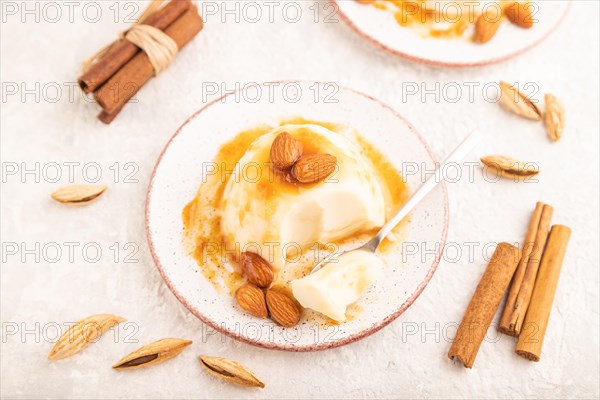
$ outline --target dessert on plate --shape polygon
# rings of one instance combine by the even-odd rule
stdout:
[[[391,14],[400,26],[411,29],[422,37],[443,38],[469,38],[478,43],[485,43],[491,40],[500,27],[503,21],[507,20],[518,27],[527,29],[533,26],[537,6],[533,3],[528,1],[490,0],[473,1],[465,0],[357,0],[362,4],[371,6]]]
[[[241,132],[233,140],[224,144],[212,162],[203,164],[203,181],[194,199],[183,210],[185,245],[198,263],[203,274],[219,290],[228,290],[244,312],[263,318],[268,315],[282,326],[293,326],[302,318],[313,318],[335,323],[343,322],[361,310],[355,301],[368,301],[363,296],[386,269],[385,252],[400,245],[407,223],[400,224],[383,244],[378,256],[367,252],[343,255],[313,274],[309,274],[313,266],[329,252],[355,247],[370,238],[408,198],[409,193],[401,175],[389,160],[351,128],[336,124],[295,118]]]

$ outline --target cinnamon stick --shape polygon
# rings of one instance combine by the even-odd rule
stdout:
[[[525,239],[522,250],[522,256],[512,281],[498,328],[500,332],[513,336],[516,335],[515,329],[515,325],[511,323],[512,317],[515,310],[515,303],[522,284],[530,257],[534,247],[544,203],[537,201],[535,209],[531,217],[528,230]]]
[[[541,353],[546,330],[562,265],[571,233],[571,229],[562,225],[553,225],[548,241],[539,270],[521,333],[515,348],[516,354],[533,361],[539,361]]]
[[[519,336],[531,298],[543,252],[547,241],[553,210],[551,206],[544,204],[541,214],[535,241],[528,261],[527,266],[508,321],[508,330],[515,336]]]
[[[144,52],[140,52],[107,81],[99,90],[94,93],[95,99],[104,110],[99,117],[104,117],[100,120],[112,120],[120,110],[155,73],[148,57]],[[195,6],[192,6],[174,22],[163,31],[172,38],[180,49],[190,42],[195,35],[202,29],[203,25],[202,20]]]
[[[127,40],[121,39],[110,47],[110,49],[78,79],[79,85],[85,93],[91,93],[101,86],[122,67],[141,51],[139,48]],[[142,21],[144,24],[149,25],[161,30],[165,29],[191,7],[191,0],[171,0],[169,3]]]
[[[103,111],[96,117],[100,120],[100,121],[106,124],[110,124],[116,117],[120,112],[122,109],[122,107],[110,114]]]
[[[481,343],[502,299],[519,262],[521,252],[518,248],[507,243],[499,243],[473,295],[462,320],[453,343],[448,354],[449,359],[458,358],[466,368],[472,368]]]

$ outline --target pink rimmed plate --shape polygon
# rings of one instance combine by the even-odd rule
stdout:
[[[422,36],[413,29],[400,26],[392,13],[362,4],[355,0],[330,0],[336,7],[337,15],[362,37],[377,47],[403,58],[433,66],[454,67],[482,66],[501,62],[519,55],[539,44],[555,30],[565,17],[571,5],[571,0],[542,1],[532,1],[534,25],[531,29],[522,29],[508,22],[503,23],[491,41],[483,45],[474,43],[467,38],[472,32],[472,28],[465,33],[466,37],[459,39],[441,39]],[[442,0],[440,8],[451,7],[452,0]],[[491,0],[476,0],[470,5],[487,3]],[[454,3],[465,3],[462,1]]]
[[[245,129],[287,118],[302,117],[306,119],[339,123],[357,130],[389,158],[399,170],[434,169],[435,160],[430,149],[422,137],[399,113],[377,100],[359,92],[332,84],[300,81],[286,81],[247,86],[208,104],[193,115],[177,130],[165,147],[156,164],[148,188],[146,206],[146,233],[154,262],[169,288],[187,309],[212,328],[247,343],[267,348],[292,351],[314,351],[343,345],[363,338],[386,326],[406,310],[422,292],[434,273],[441,257],[448,229],[448,201],[445,185],[440,185],[411,213],[404,250],[387,256],[392,260],[384,276],[359,302],[361,312],[344,324],[332,326],[304,320],[294,328],[283,328],[268,320],[260,320],[242,311],[226,290],[218,291],[201,273],[195,260],[186,253],[182,240],[182,209],[194,196],[203,177],[201,163],[212,161],[220,146]],[[409,187],[414,189],[421,184],[421,173],[412,173],[405,176]]]

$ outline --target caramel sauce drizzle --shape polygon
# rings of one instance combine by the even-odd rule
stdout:
[[[460,10],[458,15],[444,15],[443,8],[435,9],[428,7],[426,0],[358,0],[360,3],[372,6],[378,9],[392,13],[396,21],[400,26],[413,29],[425,37],[448,39],[462,38],[465,31],[474,24],[476,16],[470,15],[467,10]],[[447,28],[440,28],[439,21],[447,22]]]

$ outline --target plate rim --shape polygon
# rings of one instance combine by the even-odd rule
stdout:
[[[402,59],[428,66],[457,69],[464,68],[487,66],[500,63],[517,57],[527,52],[538,45],[549,37],[561,24],[568,14],[573,4],[573,0],[566,0],[568,4],[563,13],[556,23],[541,37],[528,46],[504,56],[489,59],[489,60],[477,62],[447,62],[434,60],[429,58],[419,57],[394,49],[378,40],[357,27],[351,18],[343,12],[337,3],[345,0],[326,0],[335,7],[340,18],[357,34],[375,47],[386,52]]]
[[[284,345],[250,339],[225,329],[202,313],[180,294],[176,287],[166,274],[155,250],[149,225],[150,213],[149,205],[157,170],[167,150],[175,139],[189,123],[205,110],[229,96],[235,95],[251,86],[259,86],[267,84],[282,84],[293,83],[326,84],[322,81],[298,80],[278,80],[259,83],[253,83],[235,90],[207,103],[185,120],[165,144],[152,170],[146,193],[144,213],[144,226],[147,243],[155,266],[163,280],[171,292],[184,307],[198,319],[216,331],[241,342],[262,348],[293,352],[309,352],[329,349],[355,342],[373,334],[387,326],[407,310],[421,294],[432,278],[441,260],[446,244],[449,225],[449,202],[447,186],[445,182],[440,182],[444,198],[444,224],[441,236],[441,246],[423,281],[419,284],[415,290],[397,310],[380,321],[357,333],[336,341],[320,343],[306,346]],[[404,122],[421,143],[434,163],[438,162],[432,150],[423,137],[408,120],[397,111],[386,103],[360,91],[338,84],[339,89],[347,90],[377,103],[382,107]]]

